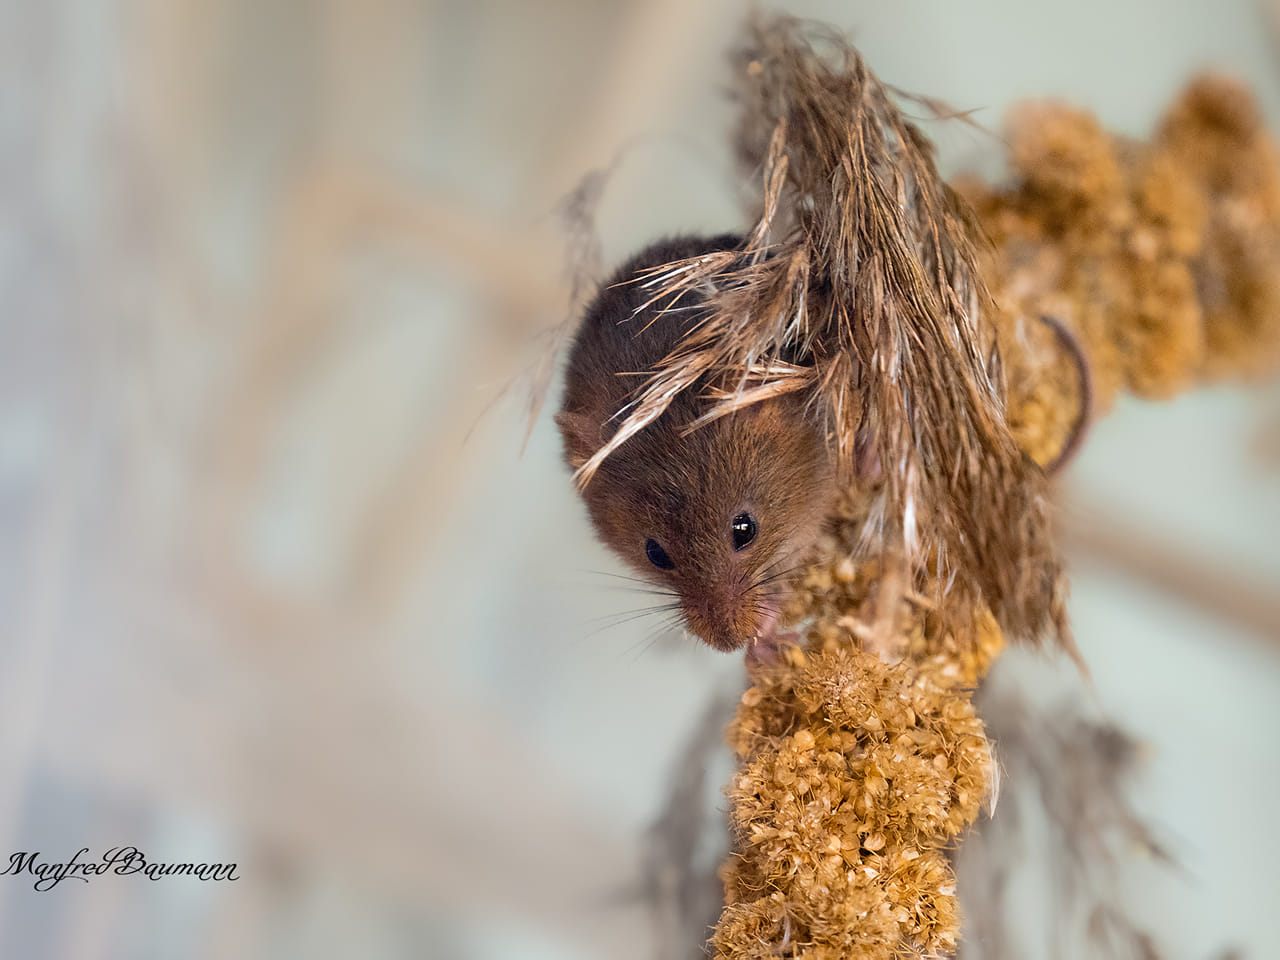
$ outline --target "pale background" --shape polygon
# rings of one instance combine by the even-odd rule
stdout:
[[[303,0],[0,0],[0,857],[37,848],[50,860],[132,843],[157,860],[238,860],[243,881],[229,885],[108,877],[36,895],[25,880],[0,876],[0,958],[644,958],[676,955],[643,869],[679,756],[713,700],[741,683],[740,663],[672,637],[646,648],[652,624],[597,621],[640,604],[594,571],[615,572],[574,499],[545,410],[522,457],[522,388],[494,397],[538,362],[540,333],[561,320],[567,293],[553,206],[584,172],[622,157],[599,216],[608,261],[663,232],[738,227],[738,181],[729,159],[722,53],[745,6],[724,0],[307,3]],[[1091,696],[1061,668],[1027,669],[1027,683],[1074,690],[1150,745],[1138,802],[1184,863],[1178,874],[1134,866],[1128,889],[1174,958],[1209,958],[1230,947],[1275,960],[1280,765],[1280,391],[1229,386],[1156,407],[1129,401],[1097,429],[1070,477],[1076,628],[1097,680]],[[1247,78],[1280,128],[1280,45],[1272,9],[1257,2],[868,2],[776,4],[847,27],[887,81],[946,100],[996,129],[1005,104],[1027,95],[1064,95],[1125,132],[1142,133],[1195,68],[1222,65]],[[1000,170],[998,140],[933,124],[948,169]],[[710,807],[723,774],[722,757],[704,785]]]

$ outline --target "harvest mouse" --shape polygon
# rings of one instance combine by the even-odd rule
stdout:
[[[710,646],[725,651],[768,646],[774,639],[785,580],[816,540],[835,497],[834,472],[822,431],[795,394],[764,400],[683,434],[681,430],[707,410],[698,387],[680,393],[662,416],[610,454],[582,492],[598,537],[644,578],[674,595],[687,628]],[[648,269],[701,254],[737,249],[743,240],[733,235],[668,239],[651,245],[627,262],[605,283],[586,311],[569,354],[564,397],[557,419],[570,467],[577,468],[603,445],[618,427],[620,413],[651,372],[699,317],[698,304],[685,301],[673,312],[645,304],[651,295],[639,281]]]
[[[697,385],[678,394],[663,414],[612,452],[581,491],[598,537],[642,576],[675,597],[687,628],[713,648],[729,651],[750,647],[758,658],[769,659],[777,645],[777,620],[787,578],[808,554],[832,509],[836,494],[835,469],[823,429],[798,393],[765,399],[687,432],[683,429],[707,412],[708,402]],[[557,419],[569,467],[577,469],[611,438],[645,379],[705,313],[687,298],[670,312],[648,302],[653,294],[643,282],[652,268],[706,254],[740,249],[743,238],[727,234],[711,237],[683,237],[657,242],[630,259],[605,283],[586,310],[568,357],[564,398]],[[1042,317],[1078,369],[1083,407],[1060,454],[1044,468],[1051,475],[1059,472],[1078,447],[1091,413],[1090,367],[1080,343],[1060,321]],[[870,437],[860,436],[854,467],[860,478],[874,485],[882,471]]]

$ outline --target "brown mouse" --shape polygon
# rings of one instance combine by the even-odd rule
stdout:
[[[752,645],[766,659],[770,654],[787,575],[803,560],[832,510],[836,489],[833,465],[823,431],[798,394],[764,400],[687,432],[685,428],[707,412],[708,405],[697,385],[677,395],[663,415],[608,455],[582,492],[598,537],[631,567],[660,588],[675,594],[688,629],[714,648],[729,651]],[[648,303],[653,293],[643,281],[653,268],[704,254],[739,249],[743,238],[727,234],[710,237],[683,237],[657,242],[630,259],[604,284],[586,310],[569,353],[561,411],[557,417],[569,466],[576,470],[611,438],[648,374],[676,348],[685,332],[704,314],[688,297],[673,311]],[[1078,341],[1059,320],[1043,318],[1078,368],[1084,407],[1061,453],[1044,469],[1053,476],[1073,457],[1090,419],[1091,394],[1088,362]],[[873,446],[860,436],[855,468],[864,481],[874,484],[881,471]]]
[[[609,455],[582,492],[598,537],[641,576],[676,595],[687,628],[713,648],[730,651],[773,641],[786,575],[801,562],[821,530],[835,496],[834,473],[823,434],[799,396],[782,396],[757,403],[682,434],[682,429],[706,412],[707,402],[696,387],[681,393],[660,417]],[[672,312],[644,304],[651,294],[639,280],[651,268],[701,254],[736,249],[743,243],[739,236],[669,238],[650,246],[628,261],[604,284],[586,311],[568,357],[564,397],[558,419],[568,464],[575,470],[609,439],[637,389],[700,315],[697,303],[684,301]]]

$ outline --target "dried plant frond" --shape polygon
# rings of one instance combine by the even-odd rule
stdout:
[[[602,279],[602,246],[596,226],[596,212],[617,163],[617,158],[609,167],[590,171],[556,205],[555,214],[564,242],[564,271],[570,289],[565,319],[543,333],[546,340],[528,383],[526,408],[527,412],[523,444],[527,444],[545,403],[555,376],[557,361],[570,337],[582,308]]]
[[[699,388],[711,401],[711,412],[699,422],[783,392],[804,391],[823,426],[839,473],[853,478],[859,439],[873,444],[883,470],[864,543],[905,586],[926,585],[950,596],[945,609],[963,623],[989,608],[1013,635],[1035,640],[1052,629],[1062,633],[1060,568],[1049,530],[1043,475],[1020,451],[1007,423],[995,354],[995,333],[983,316],[986,293],[976,267],[970,214],[936,172],[931,147],[844,38],[811,25],[783,18],[755,22],[735,61],[743,117],[737,147],[745,164],[763,171],[762,210],[743,250],[668,264],[646,279],[654,303],[671,310],[695,293],[707,312],[640,388],[612,437],[581,467],[577,480],[585,485],[607,456],[664,413],[678,394]]]
[[[1056,703],[1051,710],[1034,704],[1009,684],[998,683],[979,698],[980,709],[996,742],[1009,786],[998,816],[980,825],[966,842],[959,857],[968,925],[972,934],[961,953],[965,960],[1013,960],[1024,956],[1085,954],[1104,960],[1164,957],[1152,932],[1134,921],[1124,902],[1118,870],[1138,853],[1159,864],[1173,866],[1172,858],[1128,798],[1139,767],[1140,746],[1115,725],[1087,717],[1077,703]],[[1052,899],[1045,911],[1051,922],[1039,933],[1020,922],[1021,908],[1008,900],[1016,876],[1024,883],[1026,870],[1043,870]],[[1019,933],[1032,942],[1017,943]]]
[[[722,731],[727,720],[732,714],[736,697],[721,692],[709,700],[679,753],[662,810],[646,833],[642,856],[642,894],[654,916],[657,935],[657,960],[684,960],[692,955],[690,943],[701,943],[723,909],[723,901],[717,880],[717,863],[724,855],[724,818],[719,804],[712,806],[708,789],[724,750]]]

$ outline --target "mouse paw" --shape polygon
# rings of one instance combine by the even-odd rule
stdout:
[[[752,665],[767,666],[777,663],[781,658],[781,652],[784,647],[801,644],[802,636],[798,631],[786,630],[774,630],[765,635],[759,636],[747,645],[746,656],[747,662]]]

